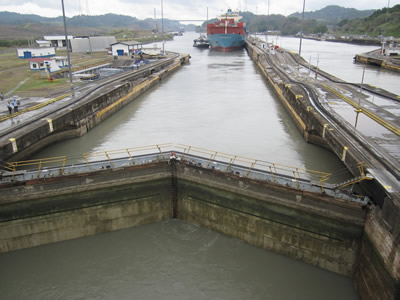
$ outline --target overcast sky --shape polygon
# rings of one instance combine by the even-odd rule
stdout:
[[[269,14],[277,14],[288,15],[294,12],[301,12],[304,0],[221,0],[217,1],[213,0],[162,0],[164,18],[179,20],[207,19],[207,6],[210,19],[219,15],[228,8],[235,10],[250,11],[256,14],[267,14],[269,1]],[[161,18],[161,0],[64,0],[66,15],[70,17],[76,15],[82,14],[99,15],[109,13],[121,14],[136,17],[139,19],[153,18],[155,8],[157,18]],[[0,11],[8,11],[29,14],[35,14],[50,17],[54,17],[62,15],[61,4],[61,0],[0,0]],[[400,4],[400,0],[367,0],[306,0],[306,11],[314,11],[325,7],[328,5],[335,5],[362,10],[369,9],[380,9],[388,6],[392,7],[397,4]]]

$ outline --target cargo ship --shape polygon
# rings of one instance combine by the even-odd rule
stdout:
[[[220,16],[218,21],[207,25],[207,35],[211,48],[222,51],[229,51],[240,48],[244,46],[247,34],[245,24],[239,21],[242,17],[237,13],[229,9],[226,13]]]

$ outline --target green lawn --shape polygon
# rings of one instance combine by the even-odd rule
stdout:
[[[55,90],[69,86],[69,79],[65,78],[52,80],[54,81],[52,82],[47,79],[32,77],[28,80],[16,90],[16,93],[22,92],[33,91],[40,92],[38,91],[49,90]]]
[[[41,77],[41,73],[29,70],[29,61],[27,60],[18,58],[16,52],[12,50],[12,52],[0,54],[0,92],[5,94],[17,87],[19,83],[27,79],[29,79],[11,94],[13,95],[30,96],[47,96],[52,93],[54,93],[59,89],[63,89],[69,86],[68,79],[57,79],[52,83],[45,79],[40,79],[37,77]],[[104,53],[94,53],[90,54],[84,53],[71,53],[72,67],[89,65],[105,61],[111,62],[113,58],[109,55],[103,52]],[[56,51],[56,56],[66,56],[66,51]]]

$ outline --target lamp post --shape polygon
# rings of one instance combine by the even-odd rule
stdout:
[[[163,45],[162,50],[163,54],[165,54],[165,50],[164,46],[165,48],[164,44],[165,46],[164,32],[163,17],[163,0],[161,0],[161,19],[162,35],[162,40],[163,38],[162,45]]]
[[[299,50],[299,56],[301,56],[302,41],[303,33],[303,28],[304,18],[305,4],[305,0],[303,2],[302,20],[301,25],[300,39]]]
[[[387,11],[386,10],[385,23],[384,32],[384,36],[386,35],[386,31],[387,23],[389,12],[390,0],[388,0]]]
[[[361,99],[363,88],[364,77],[365,71],[365,66],[364,66],[362,75],[362,79],[360,89],[360,94],[357,108],[355,110],[356,114],[355,127],[356,129],[358,122],[359,113],[363,111],[362,110],[360,106],[361,104]]]
[[[65,11],[64,6],[64,2],[65,1],[61,0],[62,6],[63,17],[64,29],[66,43],[67,49],[67,53],[68,65],[70,84],[71,88],[73,96],[74,96],[74,91],[72,77],[71,64],[70,53],[70,49],[68,37],[66,24]]]

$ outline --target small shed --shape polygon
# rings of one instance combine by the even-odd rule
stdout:
[[[130,56],[132,53],[133,52],[138,49],[141,49],[143,45],[143,43],[135,41],[127,41],[123,42],[120,42],[112,44],[111,45],[111,51],[113,56]]]
[[[53,47],[50,47],[46,48],[18,48],[17,50],[17,54],[18,58],[23,58],[28,59],[32,58],[49,57],[55,56],[55,48]]]
[[[50,72],[55,72],[59,70],[64,67],[68,67],[68,61],[67,57],[61,56],[56,56],[58,57],[44,58],[34,58],[28,59],[30,62],[30,69],[34,71],[47,70]]]
[[[44,70],[46,69],[45,62],[46,61],[48,61],[48,59],[44,58],[32,58],[28,59],[30,63],[30,69],[34,71]]]

